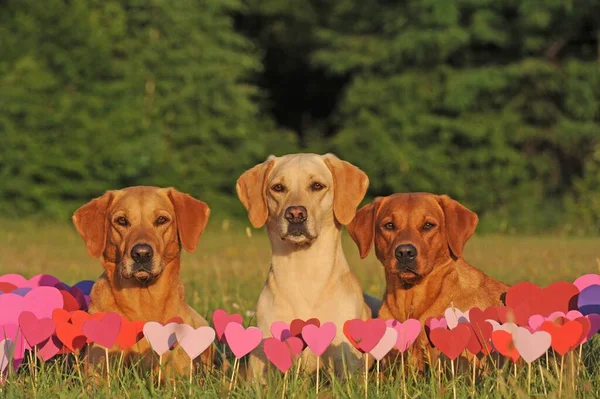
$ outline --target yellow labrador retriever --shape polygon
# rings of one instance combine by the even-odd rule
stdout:
[[[357,207],[364,197],[369,183],[367,175],[358,168],[332,155],[294,154],[281,157],[272,157],[242,174],[237,183],[237,194],[248,212],[249,218],[254,227],[259,228],[265,224],[272,247],[272,261],[266,282],[257,304],[257,322],[265,337],[271,336],[270,327],[273,322],[280,321],[288,323],[297,318],[304,320],[315,317],[322,322],[334,322],[337,328],[337,334],[330,348],[324,355],[324,361],[340,374],[344,362],[351,372],[362,366],[362,355],[348,342],[343,333],[343,325],[346,320],[357,318],[369,319],[380,304],[376,299],[363,296],[359,282],[350,269],[343,252],[341,243],[342,227],[353,220]],[[250,373],[254,378],[261,379],[267,363],[259,346],[250,356]],[[309,350],[305,350],[301,362],[306,372],[313,372],[316,367],[316,358]]]

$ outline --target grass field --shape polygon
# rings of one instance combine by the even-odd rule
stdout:
[[[183,256],[182,276],[189,302],[200,313],[208,316],[217,308],[242,314],[247,322],[251,323],[255,304],[268,270],[270,252],[268,240],[263,232],[249,229],[241,225],[212,221],[201,238],[197,251]],[[521,281],[529,281],[543,286],[558,280],[571,281],[584,273],[600,273],[600,238],[476,236],[466,246],[465,259],[490,275],[511,284]],[[102,271],[99,261],[89,257],[81,239],[70,225],[24,223],[6,221],[0,224],[0,273],[19,273],[29,277],[41,273],[53,274],[68,283],[96,278]],[[34,385],[31,375],[25,371],[13,377],[0,396],[13,397],[82,397],[83,382],[74,373],[64,372],[61,362],[42,365],[45,369],[36,374],[38,381]],[[114,379],[110,388],[105,386],[84,394],[96,397],[187,397],[191,388],[193,397],[212,397],[226,395],[218,376],[210,376],[200,385],[189,386],[183,381],[175,393],[171,388],[157,391],[151,382],[126,370],[121,370],[123,376]],[[527,397],[527,369],[521,365],[515,380],[511,370],[496,370],[478,382],[475,397]],[[359,278],[366,292],[379,296],[385,285],[382,268],[373,254],[361,261],[353,242],[345,235],[344,248],[352,269]],[[275,373],[266,390],[242,386],[232,394],[236,397],[314,397],[313,382],[306,378],[290,381],[289,392],[282,396],[283,379]],[[597,337],[583,354],[587,369],[582,369],[576,383],[578,391],[565,393],[564,397],[599,397],[600,363],[596,349],[599,343]],[[444,378],[440,384],[435,376],[408,377],[407,390],[408,397],[452,397],[452,382]],[[326,375],[321,397],[362,397],[364,393],[361,380],[328,383]],[[371,378],[370,397],[403,397],[399,380],[382,382],[378,395],[375,390],[375,379]],[[464,375],[454,379],[458,397],[472,397],[470,376]],[[538,371],[534,369],[532,396],[544,396]],[[545,381],[548,390],[556,392],[558,383],[551,367]],[[570,387],[565,381],[565,390]]]

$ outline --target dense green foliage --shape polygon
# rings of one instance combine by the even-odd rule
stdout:
[[[483,230],[531,232],[550,229],[574,232],[600,232],[600,0],[525,0],[313,1],[247,0],[239,2],[216,0],[91,0],[63,1],[4,0],[0,10],[0,214],[65,216],[77,206],[106,189],[135,184],[173,185],[208,201],[218,214],[243,214],[233,193],[236,176],[271,153],[282,154],[293,151],[331,151],[363,168],[371,178],[370,197],[398,191],[425,191],[448,193],[481,214]]]

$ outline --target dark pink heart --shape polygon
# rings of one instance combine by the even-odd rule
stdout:
[[[29,311],[39,318],[51,318],[54,309],[63,307],[63,298],[59,290],[53,287],[47,287],[45,286],[32,289],[23,297],[12,293],[0,295],[0,309],[3,309],[0,313],[0,324],[18,324],[18,318],[22,311]]]
[[[62,343],[56,336],[52,335],[51,337],[39,345],[37,352],[37,356],[43,361],[47,361],[53,357],[60,352],[63,347]]]
[[[47,340],[54,334],[56,327],[55,321],[50,318],[37,318],[32,312],[24,311],[20,315],[18,321],[24,337],[32,348],[33,347]]]
[[[82,328],[84,334],[93,342],[105,348],[110,349],[116,343],[122,322],[120,314],[110,312],[104,315],[102,319],[98,320],[92,318],[84,322]]]
[[[358,319],[346,321],[344,330],[344,334],[354,343],[357,348],[364,352],[369,352],[380,342],[384,335],[387,327],[385,321],[381,319],[370,319],[365,321]]]
[[[221,343],[225,343],[226,341],[225,334],[224,336],[225,329],[230,322],[233,322],[241,325],[243,322],[243,317],[239,314],[232,314],[230,315],[225,311],[221,309],[214,310],[214,312],[212,317],[213,323],[217,337]]]

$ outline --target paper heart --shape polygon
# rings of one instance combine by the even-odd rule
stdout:
[[[303,351],[305,347],[305,344],[303,340],[297,337],[289,337],[284,341],[286,345],[288,345],[292,354],[293,359],[294,358],[299,357]]]
[[[0,282],[0,291],[2,291],[2,293],[9,293],[13,292],[18,288],[16,285],[6,282]]]
[[[472,322],[467,324],[470,326],[472,334],[469,342],[467,346],[467,350],[471,353],[475,355],[482,352],[486,355],[490,353],[492,348],[490,343],[493,331],[492,324],[486,321],[479,321],[476,323]]]
[[[39,345],[39,349],[37,351],[37,357],[44,361],[47,361],[59,353],[63,346],[62,343],[56,336],[52,335],[51,337]]]
[[[224,343],[226,342],[224,332],[227,326],[231,322],[236,323],[241,325],[243,322],[243,317],[239,314],[232,314],[230,315],[225,311],[221,309],[216,309],[213,314],[212,319],[216,335],[220,342]]]
[[[542,324],[546,321],[546,317],[545,317],[541,315],[533,315],[529,317],[528,324],[530,328],[534,331],[538,331]]]
[[[447,322],[448,328],[453,329],[460,323],[465,323],[469,322],[468,312],[462,312],[461,310],[454,308],[449,308],[445,310],[444,315]]]
[[[26,287],[35,288],[43,286],[53,287],[61,281],[59,279],[53,276],[45,274],[40,274],[35,276],[28,280],[22,276],[17,274],[7,274],[0,277],[0,282],[7,282],[14,285],[18,287]]]
[[[72,352],[76,352],[80,350],[85,346],[87,342],[87,338],[84,334],[82,330],[81,325],[75,325],[65,321],[57,321],[56,324],[56,336],[68,350]]]
[[[11,341],[14,345],[14,349],[12,353],[13,369],[16,371],[23,360],[25,352],[26,343],[20,330],[17,324],[7,324],[3,325],[0,325],[0,339],[4,340],[7,339]]]
[[[429,330],[433,330],[437,328],[443,328],[447,329],[448,325],[447,320],[443,317],[438,318],[430,317],[425,320],[425,325]]]
[[[61,322],[65,322],[66,323],[70,321],[71,319],[71,313],[68,312],[61,308],[58,308],[53,311],[52,316],[52,320],[54,320],[57,324]]]
[[[116,342],[122,350],[127,350],[131,348],[144,337],[143,329],[145,324],[145,321],[130,321],[123,316],[121,316],[122,322],[118,337]]]
[[[285,341],[288,338],[292,336],[291,334],[290,327],[287,323],[279,321],[276,321],[271,324],[270,330],[272,337],[273,337],[281,341]]]
[[[590,285],[582,290],[579,294],[577,304],[579,310],[583,315],[596,314],[600,314],[600,285]]]
[[[588,341],[588,335],[591,329],[591,324],[590,320],[586,317],[582,316],[573,320],[581,324],[582,326],[582,332],[578,340],[580,345]]]
[[[553,321],[560,317],[564,317],[568,320],[573,320],[575,319],[583,316],[579,311],[575,310],[572,310],[566,313],[558,311],[556,312],[551,313],[547,318],[547,320]]]
[[[177,341],[176,334],[177,327],[181,324],[175,323],[170,323],[163,325],[158,322],[148,322],[144,324],[143,333],[153,350],[160,356],[169,351]]]
[[[89,280],[85,280],[77,283],[73,286],[81,290],[84,295],[90,295],[92,288],[94,284],[94,281]]]
[[[14,324],[18,323],[18,317],[22,311],[29,311],[39,318],[51,318],[54,308],[62,308],[63,304],[62,296],[56,288],[52,287],[39,287],[31,290],[23,297],[12,293],[0,295],[0,309],[3,309],[0,313],[0,324]]]
[[[255,327],[249,327],[246,329],[240,324],[231,321],[225,328],[224,335],[230,348],[238,360],[253,350],[261,343],[262,338],[262,334],[261,330]]]
[[[470,309],[468,313],[469,319],[471,323],[485,322],[487,320],[493,320],[500,321],[499,314],[499,308],[493,306],[486,308],[484,311],[477,307]]]
[[[32,312],[24,311],[19,316],[18,320],[23,336],[31,347],[33,347],[49,339],[55,333],[56,323],[50,318],[37,318]]]
[[[398,332],[392,327],[387,327],[383,336],[374,348],[368,352],[378,361],[382,360],[390,351],[396,344],[398,336]]]
[[[73,286],[68,291],[71,296],[77,301],[78,305],[78,309],[75,310],[87,310],[88,306],[85,298],[85,294],[77,287]]]
[[[576,321],[571,321],[563,325],[556,324],[550,321],[545,321],[540,328],[540,331],[547,331],[551,336],[551,346],[557,353],[563,356],[570,350],[579,345],[583,330],[582,324]]]
[[[121,317],[118,313],[107,313],[99,320],[91,318],[82,324],[82,331],[91,341],[105,348],[109,349],[113,347],[117,339],[121,325]]]
[[[383,337],[386,332],[387,327],[385,323],[382,319],[371,319],[364,321],[360,319],[353,319],[345,322],[344,327],[344,333],[346,336],[355,347],[361,351],[367,353],[371,351],[379,342]]]
[[[334,323],[330,322],[327,322],[319,326],[311,324],[306,324],[302,330],[302,336],[306,344],[316,356],[321,356],[331,344],[336,335],[336,327]]]
[[[19,287],[12,291],[12,293],[20,296],[23,297],[33,289],[29,287]]]
[[[287,372],[291,367],[293,363],[292,355],[288,346],[286,343],[272,337],[265,339],[263,345],[263,349],[264,353],[268,360],[272,363],[283,373]]]
[[[514,323],[509,322],[501,324],[497,322],[494,320],[486,320],[488,323],[492,325],[493,329],[493,331],[499,330],[508,332],[512,334],[513,332],[517,330],[519,326],[518,326]]]
[[[506,305],[514,310],[515,322],[520,325],[527,325],[530,316],[537,314],[545,316],[557,311],[567,312],[575,308],[576,304],[574,302],[579,292],[578,288],[571,283],[561,282],[557,282],[550,285],[543,289],[533,284],[524,282],[516,284],[510,288],[506,295]]]
[[[77,310],[80,310],[80,306],[79,302],[67,291],[61,290],[59,291],[63,299],[63,309],[64,309],[69,312],[73,312]]]
[[[514,342],[512,334],[510,332],[502,330],[495,330],[492,334],[492,343],[495,350],[504,356],[510,358],[514,363],[518,360],[520,356],[519,352],[516,348]]]
[[[421,331],[421,325],[419,321],[415,319],[409,319],[402,323],[396,320],[391,319],[386,321],[386,326],[394,328],[397,332],[397,338],[395,346],[398,351],[404,352],[415,342],[419,335]]]
[[[203,326],[196,329],[189,325],[185,324],[179,324],[175,330],[177,340],[183,349],[191,359],[194,359],[201,355],[211,345],[215,339],[216,335],[215,331],[211,327]]]
[[[5,370],[7,369],[14,354],[15,344],[12,340],[8,339],[0,339],[0,376],[4,375]]]
[[[532,333],[524,328],[518,328],[513,334],[514,346],[522,358],[529,364],[530,364],[545,354],[550,347],[551,343],[551,335],[544,331],[539,331]]]
[[[430,331],[429,337],[433,344],[445,355],[452,360],[456,359],[466,348],[471,336],[471,329],[466,323],[460,323],[452,330],[437,328]]]
[[[600,275],[598,274],[586,274],[576,279],[573,284],[574,285],[581,291],[586,288],[592,285],[600,285]]]

